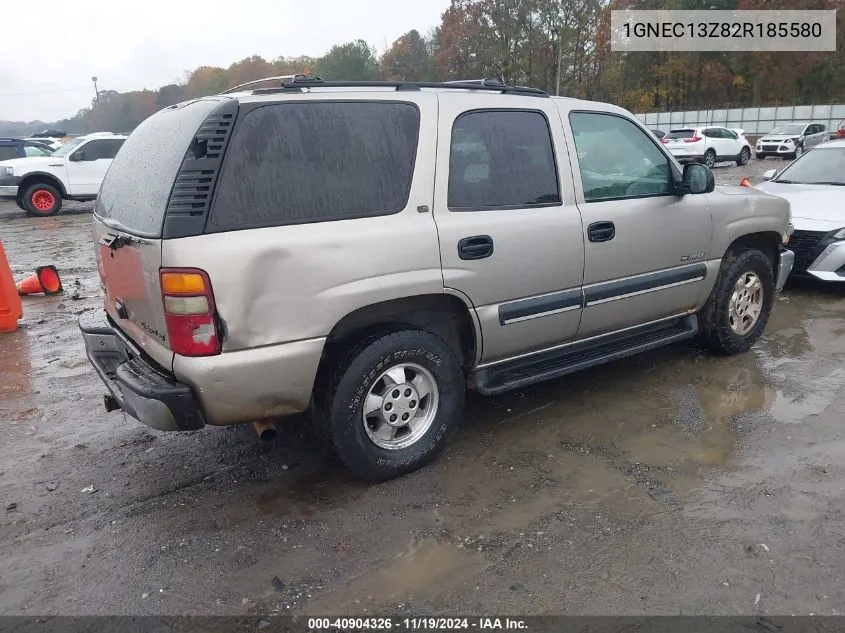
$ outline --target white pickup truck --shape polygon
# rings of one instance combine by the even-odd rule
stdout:
[[[95,199],[107,171],[118,151],[127,137],[123,135],[101,132],[78,137],[68,142],[49,156],[20,158],[0,162],[0,199],[14,200],[20,208],[33,215],[42,216],[56,215],[60,210],[63,200],[90,200]]]

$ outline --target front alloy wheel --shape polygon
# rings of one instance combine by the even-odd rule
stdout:
[[[745,336],[754,328],[762,312],[764,291],[760,278],[753,272],[749,271],[739,277],[733,289],[729,305],[729,323],[732,330],[739,336]]]

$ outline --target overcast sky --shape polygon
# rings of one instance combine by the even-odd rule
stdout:
[[[202,65],[225,66],[256,53],[270,60],[279,56],[322,55],[334,44],[362,38],[381,51],[400,35],[414,28],[423,32],[438,23],[450,0],[127,0],[21,0],[3,8],[2,15],[4,45],[0,57],[0,120],[53,120],[68,117],[90,104],[94,94],[91,76],[97,76],[99,88],[123,91],[157,87],[183,78],[185,72]]]

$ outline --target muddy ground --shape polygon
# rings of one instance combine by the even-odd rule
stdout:
[[[692,345],[678,345],[496,398],[470,397],[463,427],[436,464],[402,479],[374,487],[360,484],[321,452],[300,418],[287,420],[274,444],[259,443],[250,427],[208,429],[188,434],[161,434],[102,408],[103,387],[86,362],[75,315],[100,303],[90,241],[88,204],[52,219],[29,219],[7,205],[0,206],[0,233],[17,278],[43,263],[57,264],[67,292],[59,298],[28,298],[20,331],[0,337],[0,614],[219,614],[326,613],[493,614],[833,614],[845,612],[845,365],[845,290],[809,285],[792,286],[779,296],[765,337],[750,354],[716,359]],[[717,180],[730,183],[770,166],[753,161],[749,168],[716,168]]]

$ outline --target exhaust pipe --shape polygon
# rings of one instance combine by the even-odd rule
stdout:
[[[268,441],[272,441],[276,436],[276,429],[273,422],[265,420],[262,420],[253,422],[253,425],[258,436],[261,440]]]

